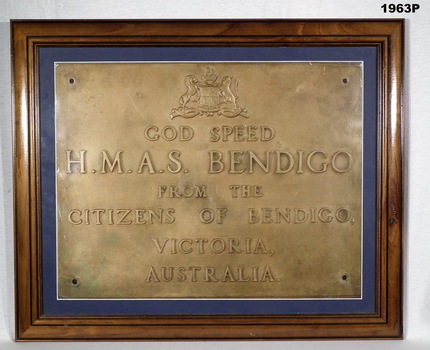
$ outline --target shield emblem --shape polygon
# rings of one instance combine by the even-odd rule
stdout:
[[[238,97],[236,92],[237,88],[237,81],[231,76],[225,75],[220,82],[214,68],[209,66],[204,68],[204,74],[201,76],[202,80],[197,80],[194,75],[187,75],[184,81],[187,91],[179,98],[180,107],[173,109],[170,116],[172,119],[176,117],[192,118],[199,115],[208,117],[212,117],[215,114],[226,117],[231,118],[239,116],[245,117],[249,117],[247,110],[238,106],[237,101]],[[231,88],[235,85],[235,89]]]

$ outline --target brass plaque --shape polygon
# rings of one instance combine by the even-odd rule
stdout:
[[[55,72],[56,118],[58,292],[60,298],[361,298],[362,284],[362,64],[358,62],[313,62],[167,63],[58,63]]]

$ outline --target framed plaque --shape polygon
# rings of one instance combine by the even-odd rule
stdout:
[[[217,21],[13,21],[11,25],[13,42],[15,138],[16,340],[101,340],[402,338],[402,90],[403,22],[398,20],[322,20]]]

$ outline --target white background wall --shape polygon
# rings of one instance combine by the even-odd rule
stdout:
[[[0,350],[27,349],[101,349],[105,350],[116,349],[217,349],[221,346],[227,349],[296,349],[304,350],[315,349],[323,350],[354,349],[409,349],[413,350],[430,349],[430,199],[430,183],[428,179],[430,172],[430,75],[430,0],[412,0],[422,6],[416,14],[384,14],[381,8],[385,1],[363,0],[204,0],[0,0],[0,219]],[[122,343],[14,343],[14,304],[12,174],[12,155],[10,47],[9,19],[120,19],[253,18],[384,18],[406,17],[406,57],[405,104],[406,130],[405,155],[406,159],[405,194],[406,221],[405,226],[406,239],[405,254],[405,340],[397,341],[251,342],[238,342]]]

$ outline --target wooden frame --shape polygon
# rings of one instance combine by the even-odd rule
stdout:
[[[321,339],[397,339],[402,337],[403,227],[403,120],[402,116],[403,44],[404,23],[400,20],[282,20],[196,21],[15,21],[11,22],[12,40],[15,129],[14,144],[15,251],[16,297],[16,337],[17,341],[82,340],[203,340],[226,339],[232,340]],[[75,48],[80,47],[164,47],[169,46],[192,47],[245,47],[249,46],[268,47],[372,47],[377,49],[377,68],[378,150],[376,260],[374,313],[323,314],[197,315],[57,315],[45,314],[43,307],[42,240],[42,220],[40,166],[40,109],[39,49],[45,47]]]

